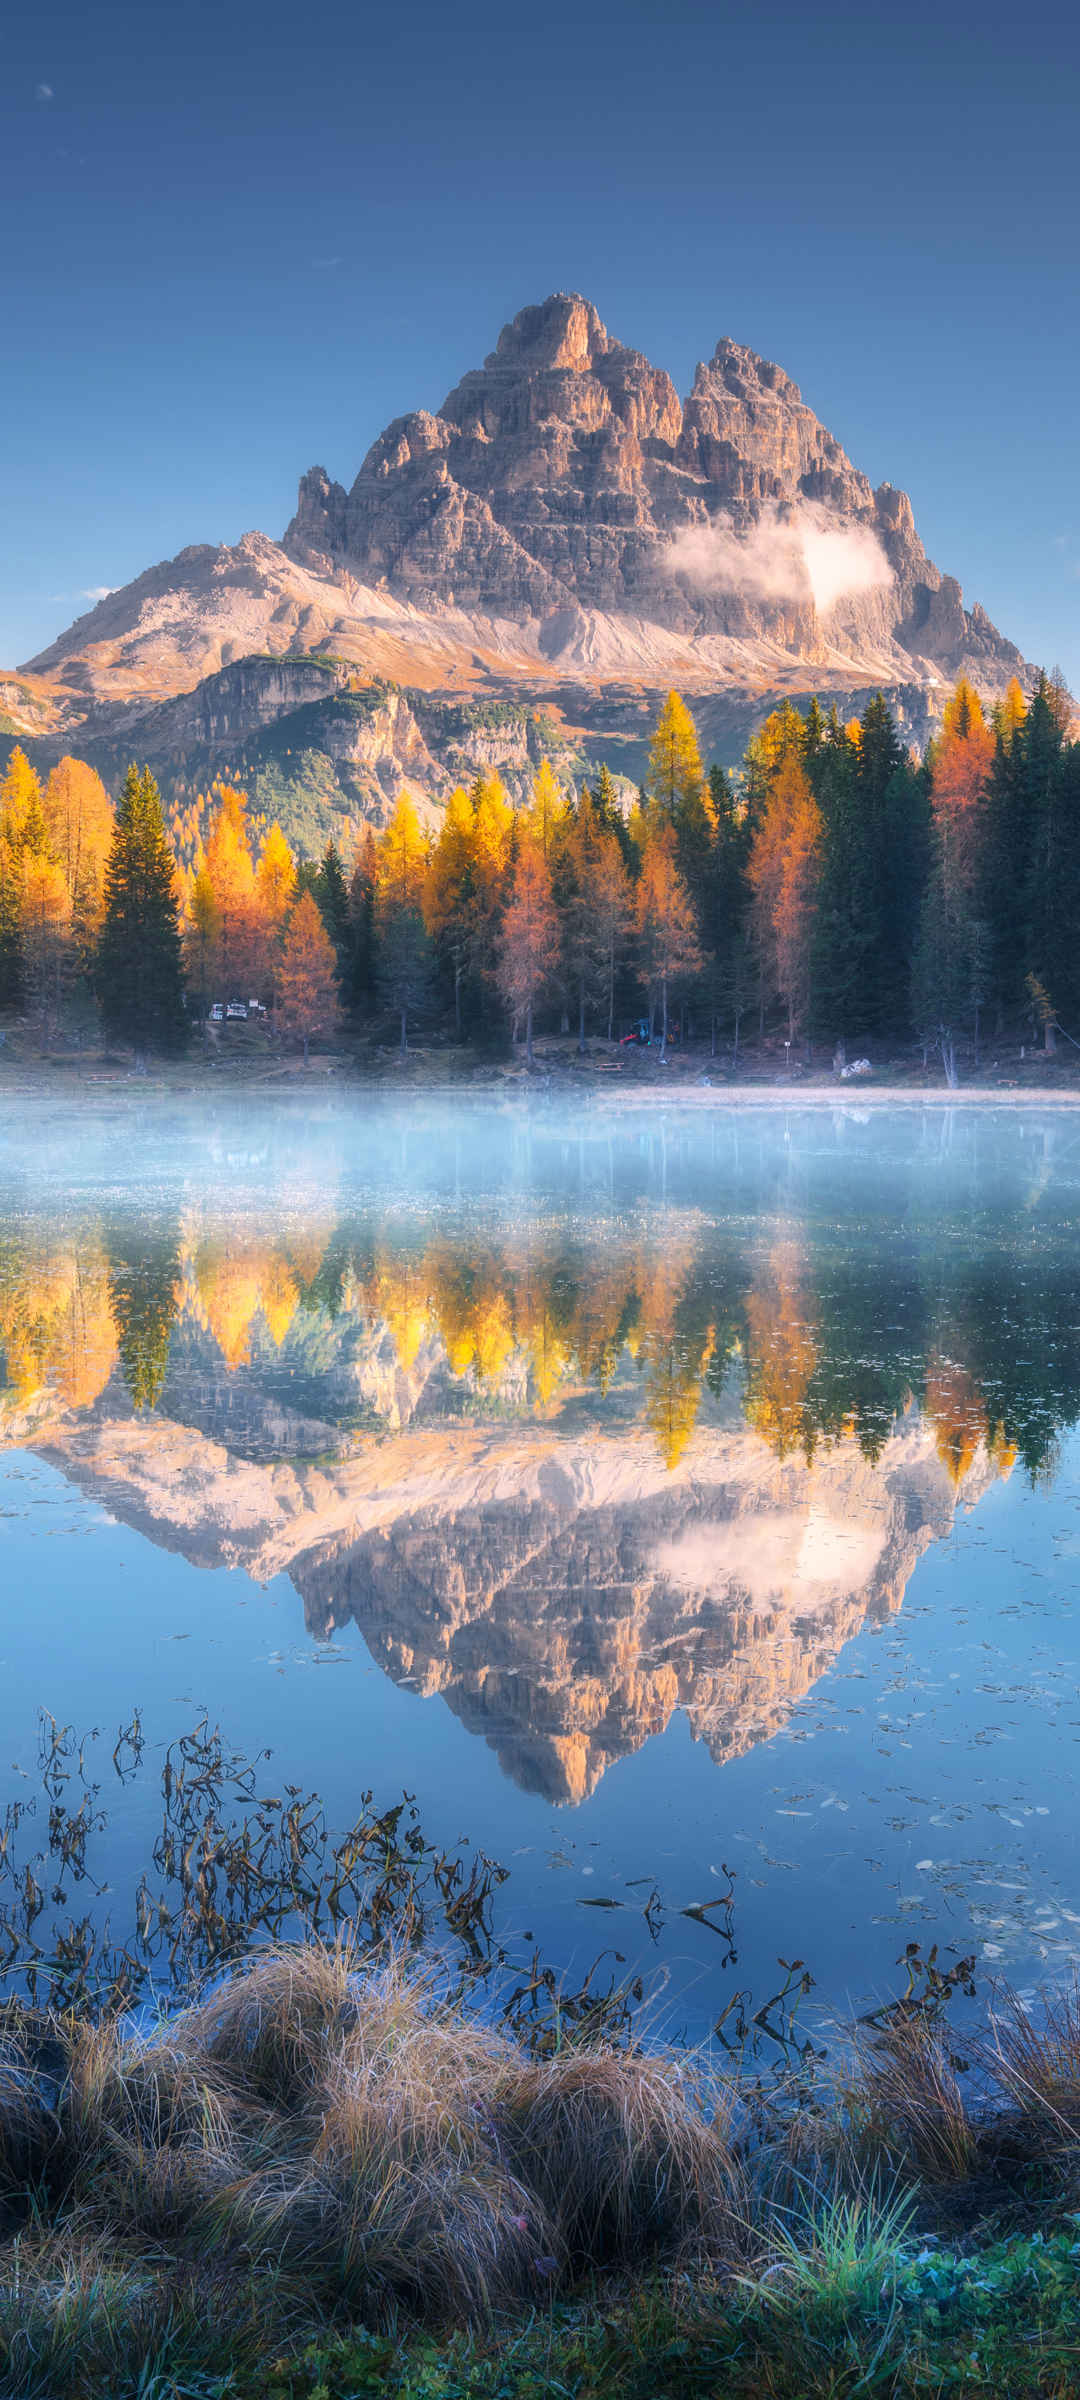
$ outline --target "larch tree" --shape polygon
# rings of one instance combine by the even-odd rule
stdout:
[[[187,886],[182,928],[184,964],[188,989],[197,1000],[200,1018],[205,1027],[220,941],[221,913],[205,860],[200,860]]]
[[[36,1025],[41,1046],[48,1049],[58,1027],[71,955],[71,900],[63,870],[56,860],[40,852],[24,861],[20,906],[21,962],[24,1003]]]
[[[23,891],[28,861],[52,858],[39,777],[20,746],[13,749],[0,785],[0,1005],[15,1005],[23,995]]]
[[[793,1041],[809,1014],[814,911],[821,860],[823,821],[804,767],[793,750],[787,750],[774,777],[748,863],[748,878],[752,893],[752,921],[768,987],[781,998],[787,1010],[789,1043]]]
[[[529,801],[523,815],[529,834],[541,850],[550,868],[554,873],[556,851],[568,828],[570,813],[568,801],[555,776],[549,761],[543,758],[533,780]]]
[[[260,990],[271,1009],[276,1011],[281,959],[286,925],[297,887],[296,865],[291,848],[276,820],[267,830],[255,871],[254,908],[261,937]]]
[[[106,1029],[112,1038],[132,1044],[139,1064],[147,1050],[176,1051],[186,1039],[181,943],[174,859],[166,837],[159,791],[151,772],[130,766],[118,805],[106,871],[104,912],[96,959],[97,992]]]
[[[693,718],[679,694],[673,690],[668,693],[650,743],[647,792],[655,807],[669,822],[674,823],[680,802],[685,804],[700,795],[705,785],[705,775]]]
[[[302,1041],[304,1067],[308,1067],[311,1036],[332,1030],[338,1015],[337,956],[314,898],[309,891],[301,891],[286,926],[279,972],[279,1014],[284,1030]]]
[[[283,929],[296,887],[296,867],[291,847],[276,820],[270,826],[264,839],[255,874],[256,887],[260,904],[271,926],[278,932]]]
[[[502,923],[497,974],[499,991],[512,1016],[515,1030],[524,1019],[527,1065],[534,1065],[533,1040],[534,1013],[539,999],[556,974],[559,958],[559,928],[552,893],[550,868],[536,840],[526,830],[519,839],[511,892]]]
[[[52,852],[63,874],[70,907],[71,933],[75,970],[86,975],[90,972],[103,914],[105,871],[113,830],[115,809],[100,776],[83,760],[65,755],[50,774],[43,797],[43,810]]]
[[[260,933],[255,902],[256,885],[247,814],[247,793],[236,787],[221,783],[214,787],[218,808],[206,841],[204,861],[219,915],[213,971],[218,987],[217,997],[223,1000],[251,997],[262,965]]]
[[[376,977],[380,999],[399,1019],[401,1056],[407,1053],[409,1019],[427,1003],[432,983],[433,954],[422,911],[428,870],[428,848],[410,795],[403,789],[390,820],[375,846],[376,884],[374,902]]]
[[[663,822],[647,839],[636,898],[636,918],[642,968],[649,991],[651,1008],[659,1004],[661,1012],[661,1063],[666,1063],[670,999],[674,986],[700,972],[702,959],[694,907],[676,865],[674,829]]]
[[[515,815],[498,774],[478,778],[471,789],[474,821],[472,890],[471,894],[470,977],[483,1000],[497,981],[499,933],[510,878],[515,834]]]

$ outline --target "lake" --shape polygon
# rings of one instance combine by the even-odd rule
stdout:
[[[108,1913],[117,1937],[155,1837],[155,1792],[112,1776],[112,1746],[137,1709],[150,1758],[203,1716],[344,1827],[366,1789],[388,1806],[408,1790],[432,1839],[475,1845],[510,1870],[492,1902],[498,1938],[579,1978],[599,1952],[644,1979],[655,2026],[696,2037],[767,2002],[798,1958],[816,1978],[810,2009],[864,2010],[903,1989],[906,1946],[1028,1989],[1063,1972],[1080,1932],[1074,1778],[1080,1721],[1080,1116],[1044,1107],[673,1106],[439,1097],[118,1098],[0,1106],[0,1805],[25,1802],[37,1780],[43,1713],[89,1737],[110,1792],[104,1873],[64,1892],[59,1917]]]

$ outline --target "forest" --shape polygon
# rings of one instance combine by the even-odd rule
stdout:
[[[962,679],[922,757],[908,749],[880,692],[855,719],[786,704],[768,716],[734,771],[705,763],[691,712],[674,691],[658,711],[645,782],[636,793],[601,764],[592,781],[568,791],[542,761],[526,804],[513,808],[496,773],[452,791],[433,830],[404,789],[383,829],[367,827],[317,861],[295,858],[281,827],[252,816],[246,793],[224,781],[168,814],[150,769],[131,766],[115,804],[91,765],[65,757],[44,780],[17,747],[0,782],[0,1009],[20,1016],[43,1051],[74,1034],[168,1054],[237,1005],[304,1047],[347,1023],[408,1047],[410,1035],[522,1046],[531,1066],[534,1036],[548,1030],[611,1043],[631,1028],[665,1057],[673,1039],[703,1042],[736,1065],[745,1040],[771,1036],[796,1058],[813,1042],[831,1045],[838,1066],[854,1047],[915,1044],[955,1082],[959,1054],[979,1066],[986,1041],[1027,1037],[1048,1051],[1080,1036],[1080,743],[1070,738],[1072,705],[1060,676],[1040,674],[1029,697],[1016,683],[991,707]]]

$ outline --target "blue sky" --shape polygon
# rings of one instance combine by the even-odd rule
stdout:
[[[414,405],[436,406],[520,306],[558,288],[584,290],[614,332],[669,369],[682,393],[723,332],[780,361],[865,472],[908,488],[928,550],[1035,660],[1061,664],[1080,691],[1080,492],[1077,465],[1080,34],[1076,12],[961,6],[730,6],[727,0],[490,6],[251,5],[249,0],[32,7],[24,0],[7,19],[0,115],[6,341],[0,391],[0,666],[24,660],[88,604],[85,597],[192,543],[285,528],[301,470],[318,461],[347,483],[384,422]]]

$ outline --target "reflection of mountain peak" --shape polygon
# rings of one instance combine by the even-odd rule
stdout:
[[[875,1466],[850,1441],[819,1453],[813,1462],[779,1458],[749,1429],[700,1431],[690,1461],[668,1472],[647,1433],[557,1441],[539,1429],[460,1428],[406,1432],[325,1464],[250,1465],[168,1419],[106,1419],[54,1431],[50,1455],[120,1518],[203,1565],[241,1564],[260,1581],[287,1569],[316,1636],[354,1619],[378,1664],[395,1680],[443,1697],[469,1729],[482,1733],[514,1779],[558,1802],[583,1799],[613,1761],[638,1749],[680,1706],[718,1761],[769,1738],[861,1625],[897,1609],[921,1549],[950,1530],[956,1495],[930,1425],[912,1415],[892,1434]],[[965,1498],[993,1468],[980,1456],[963,1482]]]

